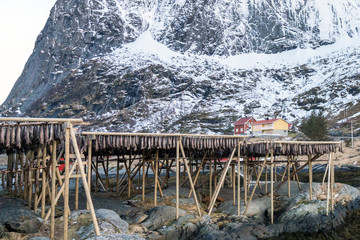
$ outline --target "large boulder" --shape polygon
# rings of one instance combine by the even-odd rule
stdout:
[[[121,219],[121,217],[115,212],[111,210],[105,209],[99,209],[95,212],[98,219],[98,222],[101,236],[102,235],[112,235],[121,233],[123,234],[128,232],[128,226],[129,226],[127,222]],[[95,225],[91,224],[90,225],[81,227],[77,232],[77,235],[80,236],[79,239],[88,239],[96,236],[95,235],[94,226]]]
[[[42,225],[42,223],[36,214],[32,210],[28,208],[26,202],[22,200],[18,199],[12,199],[0,197],[0,227],[5,231],[10,231],[22,233],[35,233],[39,231],[39,229]]]
[[[360,191],[357,189],[348,185],[342,184],[335,184],[335,204],[334,211],[329,210],[329,214],[327,217],[326,212],[327,207],[326,194],[327,186],[316,183],[312,186],[313,192],[313,197],[311,201],[308,188],[294,196],[291,197],[283,209],[280,215],[277,219],[278,223],[283,224],[283,232],[317,232],[330,230],[344,223],[344,220],[348,212],[360,207]]]
[[[88,240],[143,240],[145,239],[138,235],[124,234],[112,234],[114,235],[100,236],[99,236],[88,238]]]
[[[261,198],[253,199],[250,204],[246,215],[251,217],[257,215],[262,216],[271,205],[271,199],[268,197],[265,197]],[[223,203],[218,207],[217,212],[220,212],[225,213],[229,215],[237,215],[237,205],[236,203],[234,207],[233,201],[227,201]],[[241,202],[240,210],[241,214],[244,214],[245,208],[244,204],[245,203]]]
[[[147,211],[146,213],[148,217],[142,224],[147,228],[151,230],[159,228],[176,219],[176,208],[171,206],[163,205],[159,206],[157,206]],[[179,209],[179,215],[182,216],[186,214],[186,211]]]

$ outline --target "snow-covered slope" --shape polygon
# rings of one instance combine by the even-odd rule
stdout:
[[[346,106],[360,101],[360,14],[360,2],[349,0],[333,1],[293,0],[228,1],[224,0],[191,1],[183,0],[136,1],[124,0],[93,0],[81,1],[58,0],[52,11],[47,24],[37,40],[35,49],[17,83],[1,109],[3,114],[42,115],[56,117],[81,116],[106,129],[133,131],[150,131],[215,132],[230,133],[234,121],[241,115],[253,115],[257,117],[284,117],[290,121],[298,120],[314,109],[321,109],[334,116]]]

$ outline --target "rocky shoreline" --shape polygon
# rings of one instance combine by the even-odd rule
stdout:
[[[204,212],[202,217],[198,217],[192,199],[187,198],[189,192],[187,188],[180,188],[180,218],[176,220],[176,210],[174,202],[175,188],[171,187],[163,190],[164,196],[158,198],[158,206],[154,207],[152,201],[153,193],[147,194],[145,204],[141,201],[140,195],[127,200],[111,197],[107,197],[102,194],[94,195],[94,204],[102,235],[101,237],[96,237],[93,228],[90,215],[87,210],[72,211],[69,229],[69,239],[200,239],[260,239],[271,238],[276,239],[286,236],[302,236],[326,233],[341,228],[346,222],[347,217],[360,208],[360,190],[347,184],[335,183],[335,210],[326,215],[326,186],[319,183],[312,183],[312,200],[310,200],[309,183],[302,183],[300,192],[296,182],[291,182],[291,196],[287,197],[287,185],[281,186],[275,194],[275,223],[270,225],[270,198],[264,194],[264,188],[256,190],[254,199],[250,205],[247,216],[237,216],[237,208],[232,201],[224,201],[217,205],[214,213],[209,216]],[[0,238],[9,239],[15,239],[21,235],[25,239],[48,239],[43,236],[48,236],[50,223],[43,223],[42,219],[28,209],[24,201],[0,195]],[[57,221],[58,234],[61,234],[62,230],[61,204],[59,204]],[[241,212],[245,211],[244,206],[241,202]],[[56,240],[62,237],[57,235]]]

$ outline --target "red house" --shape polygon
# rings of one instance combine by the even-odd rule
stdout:
[[[243,135],[250,134],[250,133],[252,130],[252,124],[257,121],[252,117],[245,117],[237,120],[234,125],[235,125],[234,132],[235,135]]]

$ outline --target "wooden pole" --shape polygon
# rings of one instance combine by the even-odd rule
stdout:
[[[69,156],[70,152],[70,129],[69,122],[66,126],[65,139],[65,178],[64,182],[65,186],[64,193],[64,232],[63,239],[66,240],[68,239],[68,226],[69,208],[69,178],[70,180],[69,172],[69,168],[70,160]]]
[[[288,196],[290,199],[290,193],[291,195],[290,190],[290,182],[291,184],[290,179],[291,181],[290,174],[290,159],[288,156],[288,165],[287,174],[288,188]]]
[[[142,178],[142,201],[145,202],[145,193],[146,177],[145,179],[146,173],[145,159],[144,152],[143,154],[142,169],[143,169]]]
[[[33,180],[32,182],[33,176],[33,171],[34,159],[34,155],[32,151],[31,150],[29,162],[30,163],[29,170],[29,180],[28,187],[28,205],[30,209],[32,205],[33,184]]]
[[[206,159],[207,151],[204,155],[204,156],[197,171],[194,181],[194,184],[195,186],[198,179],[201,169],[205,162],[205,157]],[[190,198],[192,193],[192,189],[191,189],[189,194],[188,197],[189,198]]]
[[[308,157],[309,165],[308,163],[309,167],[309,186],[310,200],[312,200],[312,183],[313,179],[312,170],[312,164],[311,157],[312,159],[311,153]]]
[[[46,180],[47,176],[46,171],[46,158],[47,152],[46,145],[44,145],[43,150],[43,154],[42,163],[43,167],[42,172],[42,194],[41,211],[41,217],[44,218],[45,216],[45,212],[46,188]]]
[[[240,188],[241,190],[240,186],[241,182],[240,167],[240,144],[239,142],[238,151],[238,160],[237,164],[238,162],[237,171],[238,171],[237,178],[237,195],[238,203],[237,201],[238,212],[238,216],[240,216]]]
[[[75,180],[75,210],[78,210],[79,194],[79,180],[78,176]],[[79,171],[79,167],[77,164],[76,171],[76,175],[78,175]]]
[[[100,234],[98,223],[96,217],[94,208],[89,189],[87,182],[86,176],[84,170],[83,164],[81,158],[81,157],[77,143],[74,131],[71,123],[68,123],[68,124],[70,128],[70,133],[73,145],[75,152],[76,157],[78,165],[79,165],[80,173],[81,174],[85,192],[87,199],[87,201],[90,207],[90,211],[92,218],[96,235],[99,236]]]
[[[331,168],[331,154],[329,154],[329,162],[328,177],[327,192],[327,203],[326,201],[327,206],[326,211],[326,215],[330,214],[329,213],[329,202],[330,188]]]
[[[248,165],[247,163],[248,159],[246,156],[244,164],[244,204],[247,205],[247,198],[248,182]]]
[[[334,211],[334,189],[335,179],[334,162],[334,153],[330,153],[331,157],[331,210]]]
[[[188,164],[183,147],[181,141],[179,141],[179,143],[183,159],[183,160],[189,180],[191,188],[194,194],[193,194],[195,202],[199,216],[201,217],[201,211],[197,197],[194,185],[192,180],[190,168],[189,168]]]
[[[157,206],[157,193],[158,177],[158,162],[159,152],[159,148],[157,148],[156,151],[155,163],[154,182],[154,206]]]
[[[179,217],[179,188],[180,182],[179,184],[180,178],[179,180],[180,174],[180,167],[179,162],[180,152],[180,137],[177,138],[176,149],[176,219],[180,218]]]
[[[212,182],[213,178],[212,174],[213,176],[212,171],[212,165],[213,159],[210,159],[210,163],[209,166],[210,164],[209,168],[210,166],[209,172],[210,170],[209,183],[209,198],[212,199],[212,184],[213,186]]]
[[[128,175],[128,197],[132,196],[131,195],[132,182],[131,179],[131,172],[132,156],[132,151],[130,151],[129,160],[129,165],[127,169]]]
[[[56,170],[57,166],[56,157],[56,145],[57,145],[56,141],[54,141],[52,147],[52,156],[51,161],[52,159],[51,178],[51,223],[50,238],[53,239],[54,239],[55,229],[55,209],[56,185]]]
[[[117,185],[116,183],[116,193],[119,194],[119,184],[120,172],[119,174],[120,168],[120,160],[119,158],[121,157],[117,156],[117,168],[116,181]],[[140,174],[139,175],[140,177]]]
[[[235,163],[233,163],[232,166],[232,179],[233,195],[233,204],[235,207],[236,203],[236,185],[235,170]]]
[[[250,205],[258,184],[261,176],[261,174],[263,171],[264,167],[265,167],[268,156],[267,154],[266,156],[260,171],[258,175],[257,174],[257,179],[251,194],[250,197],[250,198],[246,206],[244,213],[245,216]]]
[[[268,174],[267,173],[267,166],[265,166],[265,194],[266,196],[268,192],[267,181]]]
[[[210,215],[215,204],[222,185],[226,176],[226,174],[229,168],[233,158],[235,152],[237,148],[238,147],[235,147],[232,152],[230,158],[227,163],[223,171],[214,193],[214,197],[213,195],[211,202],[209,206],[209,215]]]
[[[40,156],[41,150],[42,149],[38,148],[37,157],[37,164],[35,180],[35,188],[34,205],[34,212],[37,213],[38,206],[39,190],[39,186],[40,170],[41,163],[40,162]]]
[[[88,182],[88,186],[90,193],[91,191],[92,174],[92,140],[89,140],[88,143],[88,160],[87,167],[88,173],[87,171]],[[89,205],[87,202],[87,208],[89,211]]]
[[[273,153],[273,149],[271,149],[271,171],[270,175],[271,187],[271,195],[270,193],[271,197],[271,224],[273,224],[274,220],[274,189],[273,185],[274,175],[274,163],[273,165],[274,158]]]
[[[96,173],[95,176],[95,192],[98,192],[98,180],[100,176],[98,173],[98,165],[99,167],[98,162],[98,157],[96,157],[96,161],[95,172]]]

